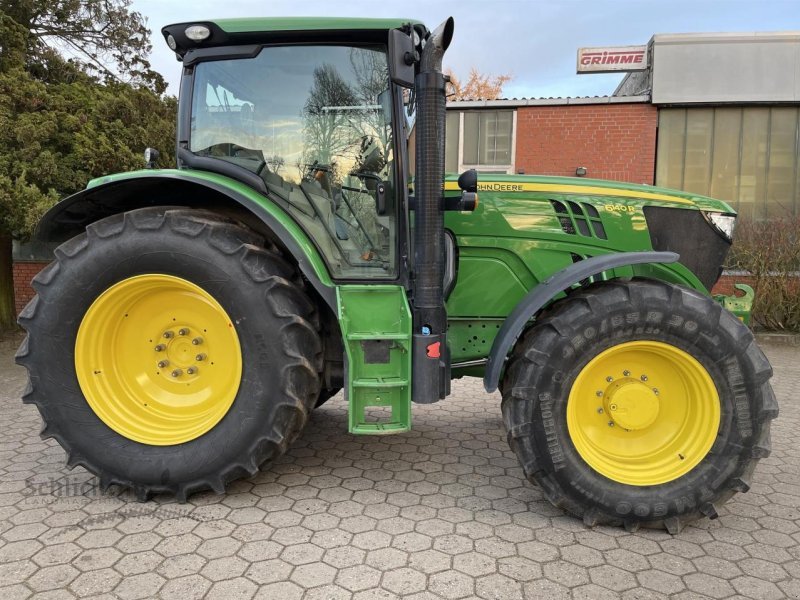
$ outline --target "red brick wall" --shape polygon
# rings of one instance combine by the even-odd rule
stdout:
[[[577,166],[587,167],[587,177],[650,184],[654,183],[657,117],[657,107],[646,103],[628,104],[608,104],[519,107],[517,116],[516,159],[515,169],[530,174],[574,176]]]
[[[13,276],[16,310],[18,314],[33,297],[36,294],[30,285],[31,279],[49,263],[45,262],[15,262],[13,265]]]

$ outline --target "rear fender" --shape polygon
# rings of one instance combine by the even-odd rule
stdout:
[[[260,232],[268,235],[293,257],[302,273],[335,314],[336,308],[335,289],[321,255],[309,237],[288,214],[262,194],[231,178],[208,172],[181,170],[147,170],[109,176],[92,181],[86,189],[64,199],[51,208],[38,223],[34,238],[44,242],[62,242],[83,232],[86,226],[96,221],[112,215],[140,208],[155,206],[183,206],[232,212]]]

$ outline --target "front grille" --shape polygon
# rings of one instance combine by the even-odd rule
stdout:
[[[580,235],[586,237],[593,237],[604,240],[608,238],[600,217],[599,213],[593,205],[587,203],[577,202],[571,200],[563,202],[556,200],[550,200],[563,231],[571,235]]]
[[[700,211],[696,210],[649,206],[643,208],[652,244],[654,251],[673,251],[680,255],[680,262],[692,271],[707,289],[711,289],[721,275],[723,264],[731,244],[708,223]]]

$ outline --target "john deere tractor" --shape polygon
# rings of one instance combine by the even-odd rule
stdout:
[[[167,25],[161,33],[182,64],[175,169],[151,168],[99,178],[49,211],[37,228],[38,240],[59,243],[54,261],[33,281],[37,294],[18,319],[29,334],[16,357],[31,375],[24,400],[37,406],[44,421],[43,436],[55,438],[67,452],[69,466],[81,465],[98,476],[101,486],[130,487],[141,500],[165,492],[181,499],[207,488],[222,493],[229,481],[253,475],[281,455],[302,430],[311,411],[342,389],[349,408],[349,431],[355,434],[401,434],[411,427],[412,402],[428,404],[448,398],[452,378],[481,376],[488,393],[500,389],[502,419],[525,474],[554,503],[591,524],[664,527],[673,532],[702,515],[713,518],[733,493],[747,491],[756,461],[768,455],[770,422],[779,412],[769,381],[772,370],[746,325],[750,299],[710,297],[730,245],[736,214],[726,202],[659,188],[585,179],[444,173],[446,80],[441,61],[454,33],[452,18],[431,32],[420,22],[400,19],[271,18],[205,21]]]

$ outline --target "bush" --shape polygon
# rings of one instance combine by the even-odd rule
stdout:
[[[756,296],[752,314],[754,322],[768,329],[779,330],[800,331],[800,217],[766,221],[752,221],[740,218],[735,232],[734,241],[727,263],[728,269],[748,272],[752,278],[752,284]]]

